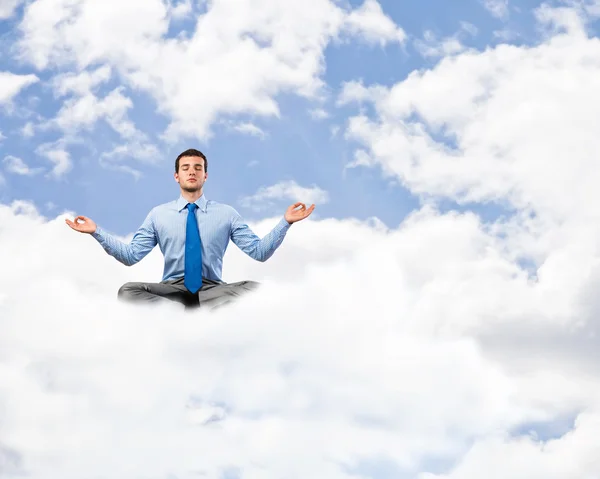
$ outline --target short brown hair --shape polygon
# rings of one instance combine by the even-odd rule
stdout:
[[[175,163],[175,172],[178,173],[180,159],[184,157],[199,157],[203,158],[204,162],[204,169],[207,173],[208,163],[207,158],[203,153],[196,149],[188,149],[177,156]]]

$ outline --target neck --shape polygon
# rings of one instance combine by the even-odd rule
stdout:
[[[191,203],[195,202],[197,200],[201,197],[203,193],[203,189],[202,189],[195,191],[190,192],[182,189],[181,192],[182,197],[188,202]]]

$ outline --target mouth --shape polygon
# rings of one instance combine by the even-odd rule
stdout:
[[[196,182],[197,180],[193,178],[192,178],[187,181],[191,182]]]

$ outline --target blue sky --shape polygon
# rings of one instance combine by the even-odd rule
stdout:
[[[102,120],[79,135],[80,143],[67,146],[72,160],[72,169],[60,178],[47,178],[43,175],[27,176],[4,172],[5,184],[0,191],[0,201],[7,203],[15,199],[31,199],[45,212],[51,215],[66,209],[91,217],[108,229],[120,234],[132,232],[153,205],[176,198],[178,191],[172,177],[174,157],[189,146],[199,148],[209,156],[209,181],[205,190],[208,197],[234,206],[248,219],[280,214],[291,201],[284,199],[258,212],[240,204],[240,198],[254,194],[261,187],[292,179],[306,188],[315,185],[329,192],[329,202],[318,205],[315,217],[355,217],[362,219],[375,216],[391,227],[397,226],[418,201],[395,182],[383,177],[378,169],[344,168],[351,161],[355,145],[343,138],[343,127],[354,106],[336,107],[335,101],[343,82],[361,79],[366,84],[392,85],[404,79],[412,71],[433,66],[439,58],[424,58],[414,44],[428,30],[440,38],[457,34],[466,46],[479,49],[503,41],[493,35],[496,30],[518,31],[517,43],[533,43],[536,39],[531,8],[538,2],[519,2],[519,10],[511,8],[508,18],[497,18],[478,0],[451,2],[432,0],[417,2],[401,2],[386,0],[381,2],[382,9],[409,37],[405,44],[367,45],[352,40],[329,44],[325,51],[325,71],[322,77],[329,94],[322,106],[286,92],[275,97],[280,109],[280,117],[249,118],[265,133],[264,137],[248,135],[222,125],[214,125],[214,136],[208,140],[190,137],[168,144],[159,139],[168,119],[156,112],[156,103],[150,95],[125,86],[124,93],[134,101],[128,116],[141,131],[145,132],[158,148],[153,164],[140,164],[126,157],[119,163],[133,165],[142,175],[138,178],[125,172],[108,169],[99,162],[99,155],[111,149],[118,136]],[[12,18],[0,22],[4,54],[0,58],[0,70],[21,74],[37,74],[41,81],[25,88],[13,99],[14,109],[4,114],[0,128],[6,138],[0,145],[1,157],[9,155],[20,158],[32,168],[48,166],[48,160],[35,153],[42,142],[60,140],[62,131],[37,132],[33,137],[23,137],[19,132],[26,122],[37,118],[50,119],[56,115],[63,99],[54,98],[48,83],[56,70],[36,70],[30,63],[19,61],[15,45],[23,12],[21,5]],[[95,91],[99,97],[121,84],[113,78]],[[180,33],[177,27],[189,29],[190,21],[173,21],[169,34],[175,36]],[[315,120],[309,112],[317,106],[325,109],[331,117]],[[481,213],[495,215],[497,210],[482,208]],[[477,31],[465,31],[465,23],[472,25]],[[352,7],[359,7],[362,2],[351,1]],[[340,130],[333,136],[332,127]],[[189,108],[202,108],[201,104]]]

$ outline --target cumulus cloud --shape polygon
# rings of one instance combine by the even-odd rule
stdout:
[[[415,48],[425,57],[429,58],[432,57],[443,57],[462,52],[465,48],[457,37],[448,37],[441,40],[438,40],[432,31],[425,32],[423,40],[415,40]]]
[[[0,20],[10,19],[14,14],[16,10],[25,0],[3,0],[0,3]]]
[[[20,75],[5,71],[0,73],[0,105],[4,104],[9,102],[24,89],[33,84],[38,82],[39,78],[35,75],[31,74],[25,75]]]
[[[405,42],[407,36],[403,29],[397,26],[391,18],[383,12],[381,6],[377,0],[365,0],[361,7],[351,12],[347,17],[345,21],[345,29],[349,32],[363,39],[368,43],[377,44],[384,46],[389,43],[395,42],[401,44]]]
[[[425,31],[422,39],[416,39],[414,43],[415,47],[420,54],[427,58],[432,58],[445,57],[460,53],[466,50],[466,48],[462,41],[462,37],[467,36],[475,36],[478,32],[477,28],[473,25],[467,22],[462,22],[460,28],[455,34],[439,39],[437,35],[431,30]]]
[[[48,160],[54,165],[48,175],[53,178],[57,179],[62,177],[72,169],[72,162],[70,153],[66,150],[66,143],[60,140],[59,141],[41,144],[35,150],[38,155],[42,156]]]
[[[309,116],[310,114],[311,118],[318,121],[326,119],[330,117],[330,114],[325,110],[321,108],[317,108],[309,111]]]
[[[9,155],[4,158],[3,162],[7,171],[11,173],[21,175],[28,176],[32,176],[39,173],[44,170],[41,168],[30,168],[21,158]]]
[[[495,17],[503,19],[509,16],[509,0],[483,0],[483,4],[486,9]]]
[[[244,122],[238,124],[233,127],[238,132],[261,138],[264,138],[266,135],[264,131],[259,127],[252,123],[248,122]]]
[[[477,479],[494,471],[500,478],[514,475],[525,457],[528,479],[547,478],[549,469],[561,464],[555,478],[568,479],[594,473],[598,457],[595,436],[599,418],[600,384],[597,373],[598,338],[590,334],[597,325],[598,304],[593,293],[600,278],[596,252],[557,247],[544,273],[534,282],[510,255],[511,242],[494,234],[473,214],[441,214],[428,206],[414,213],[397,229],[351,220],[308,220],[293,226],[280,250],[266,263],[256,263],[231,247],[225,259],[225,280],[253,279],[263,282],[263,288],[225,311],[188,313],[174,307],[134,307],[116,302],[116,290],[124,281],[158,281],[162,268],[159,250],[129,269],[107,256],[93,238],[70,231],[61,217],[46,219],[28,202],[0,206],[0,260],[6,273],[0,276],[0,316],[4,333],[0,336],[0,391],[3,453],[13,472],[43,478],[49,469],[62,478],[79,478],[92,469],[96,475],[160,477],[280,477],[292,474],[326,478],[389,477],[376,471],[384,465],[396,477]],[[271,217],[251,226],[264,235],[279,219]],[[588,263],[586,276],[575,270],[583,255]],[[544,437],[543,430],[554,430],[553,437]],[[563,426],[565,416],[576,422]]]
[[[433,70],[417,72],[389,88],[377,85],[369,86],[354,82],[347,85],[340,97],[340,103],[358,101],[372,104],[376,112],[372,117],[364,113],[352,116],[345,133],[360,145],[362,164],[379,165],[385,174],[397,178],[415,194],[445,197],[464,203],[493,201],[506,202],[512,209],[529,210],[560,222],[578,217],[596,214],[588,199],[595,193],[600,174],[594,153],[599,144],[593,120],[598,109],[598,87],[594,79],[600,72],[600,62],[588,59],[600,57],[599,43],[578,30],[571,33],[558,34],[537,46],[526,48],[504,45],[478,53],[474,52],[442,60]]]
[[[315,185],[308,187],[303,187],[293,180],[279,182],[270,186],[262,187],[253,195],[242,199],[240,203],[244,206],[259,210],[272,205],[276,200],[285,200],[295,202],[300,201],[309,204],[321,204],[329,201],[329,194],[324,190]]]
[[[106,1],[34,0],[28,4],[19,27],[21,37],[18,43],[21,57],[41,70],[49,68],[86,70],[91,67],[110,68],[126,86],[148,94],[156,101],[159,111],[170,121],[163,138],[175,141],[181,137],[208,138],[214,121],[242,114],[261,116],[279,116],[279,108],[275,98],[280,93],[291,93],[308,98],[316,98],[322,93],[323,55],[329,42],[343,33],[372,42],[401,41],[402,32],[374,0],[368,0],[357,10],[345,10],[330,0],[312,0],[308,3],[291,2],[219,0],[206,4],[206,11],[195,17],[194,27],[175,38],[166,38],[174,10],[186,12],[190,2],[166,3],[160,0]]]

